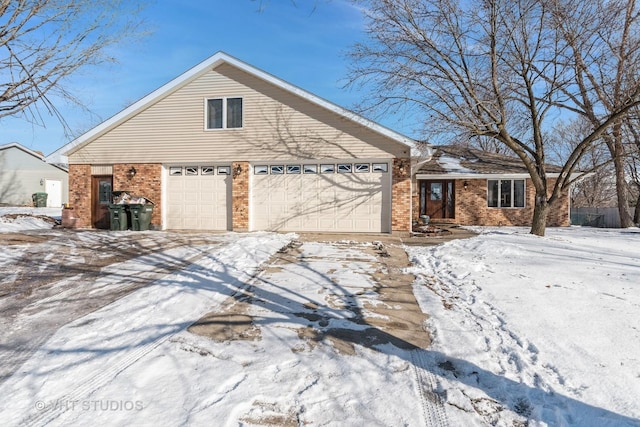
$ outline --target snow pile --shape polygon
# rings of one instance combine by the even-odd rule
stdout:
[[[45,229],[51,229],[55,224],[55,220],[59,221],[61,218],[61,208],[41,208],[19,207],[0,207],[0,232],[15,232],[28,230]]]
[[[439,367],[441,387],[452,412],[479,414],[484,422],[494,425],[515,425],[529,420],[530,425],[579,426],[640,426],[640,420],[640,230],[601,230],[573,228],[548,229],[547,236],[542,238],[527,234],[528,230],[512,228],[486,229],[477,238],[454,241],[431,248],[408,247],[407,251],[415,264],[411,271],[418,276],[415,292],[423,311],[430,315],[430,328],[435,340],[431,349],[434,364]]]
[[[440,156],[437,161],[440,166],[446,171],[450,173],[475,173],[475,171],[469,169],[461,165],[461,159],[448,156]]]

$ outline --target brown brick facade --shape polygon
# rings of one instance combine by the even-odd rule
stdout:
[[[455,181],[455,217],[451,219],[434,221],[455,223],[462,225],[501,226],[530,226],[532,222],[535,199],[535,189],[530,179],[527,179],[525,184],[526,192],[525,208],[491,208],[487,206],[487,179],[461,179]],[[566,192],[550,209],[547,226],[569,226],[569,208],[568,195]],[[414,202],[414,207],[412,211],[412,217],[414,221],[418,221],[419,205],[419,184],[414,181],[412,198]],[[549,179],[550,187],[555,184],[555,179]],[[466,181],[467,189],[463,188]]]
[[[392,228],[392,232],[408,232],[411,228],[411,168],[410,159],[406,158],[397,158],[393,160],[392,171],[391,218]]]
[[[140,197],[144,197],[152,202],[154,206],[151,223],[155,228],[161,228],[162,209],[161,190],[162,164],[115,164],[113,167],[113,191],[126,191],[133,195]],[[132,167],[136,169],[136,174],[132,177],[129,176],[129,171]]]
[[[162,212],[161,185],[162,168],[160,164],[115,164],[113,168],[113,191],[125,190],[134,195],[145,197],[154,203],[154,209],[151,224],[158,229],[161,225]],[[71,165],[69,167],[69,203],[72,210],[73,221],[67,224],[76,228],[92,228],[92,181],[90,165]],[[135,176],[130,177],[128,173],[132,166],[136,171]]]
[[[232,173],[233,177],[232,186],[232,227],[233,231],[248,231],[249,227],[249,181],[250,167],[248,162],[234,162],[232,165]]]
[[[74,221],[68,224],[76,228],[87,228],[91,227],[92,204],[91,165],[75,165],[71,164],[69,167],[69,202],[70,206],[73,210],[72,214]]]

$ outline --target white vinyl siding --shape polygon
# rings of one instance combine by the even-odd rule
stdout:
[[[165,97],[69,155],[70,163],[81,164],[152,163],[186,163],[208,158],[218,161],[297,160],[314,158],[337,159],[348,157],[389,159],[408,156],[408,147],[346,118],[263,81],[232,66],[225,64],[190,82]],[[223,129],[212,132],[206,130],[204,99],[227,98],[242,98],[243,108],[242,129]]]

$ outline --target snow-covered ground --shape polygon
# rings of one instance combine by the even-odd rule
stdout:
[[[570,426],[640,426],[640,229],[612,230],[574,228],[548,229],[545,238],[531,236],[526,229],[506,228],[478,229],[482,234],[476,238],[454,241],[431,248],[407,248],[415,266],[410,269],[418,276],[415,292],[424,311],[430,315],[429,326],[434,338],[430,351],[434,352],[436,364],[444,370],[440,385],[449,408],[458,407],[466,411],[481,413],[486,424],[511,425],[512,411],[528,417],[531,425]]]
[[[230,234],[188,268],[169,275],[59,329],[13,376],[0,385],[0,425],[225,425],[446,426],[640,426],[640,229],[606,230],[583,228],[548,229],[546,238],[531,236],[525,228],[482,228],[479,236],[431,247],[405,247],[414,265],[407,269],[416,276],[414,291],[422,310],[430,316],[426,326],[432,334],[433,344],[424,350],[402,350],[390,344],[363,346],[355,344],[355,354],[345,354],[304,328],[311,326],[360,330],[367,325],[350,320],[348,307],[355,305],[361,310],[384,303],[377,300],[375,275],[381,273],[368,244],[306,242],[299,249],[299,263],[270,266],[268,259],[297,236],[268,233]],[[207,313],[215,313],[207,322],[246,323],[245,339],[216,340],[190,332],[187,327]],[[243,313],[225,311],[244,303]]]
[[[55,219],[59,221],[61,218],[61,208],[43,208],[21,207],[0,207],[0,232],[17,232],[22,230],[45,229],[52,228],[53,224],[38,217],[39,216],[47,216]],[[4,216],[9,214],[9,218]]]

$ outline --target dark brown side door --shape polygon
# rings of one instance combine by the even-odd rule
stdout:
[[[427,215],[433,219],[454,218],[454,194],[454,180],[430,180],[428,181],[420,181],[420,215]]]
[[[111,202],[113,177],[109,175],[104,176],[92,176],[92,199],[93,203],[92,210],[92,224],[94,228],[101,229],[110,229],[110,217],[108,207]]]

